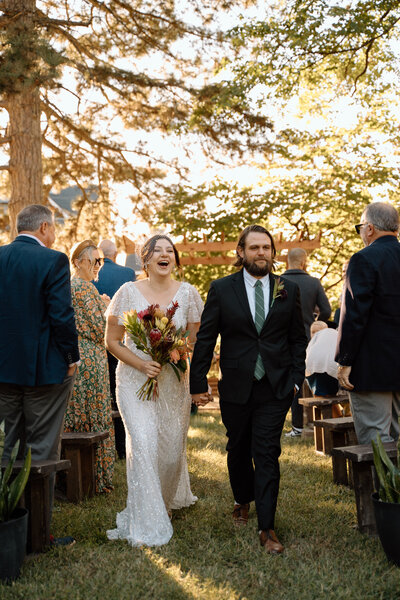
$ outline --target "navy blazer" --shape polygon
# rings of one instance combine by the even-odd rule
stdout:
[[[78,339],[71,297],[69,261],[65,254],[42,246],[34,239],[26,236],[19,236],[11,243],[0,248],[0,382],[28,386],[36,386],[63,383],[69,365],[79,360]]]
[[[111,299],[118,289],[125,283],[137,280],[136,278],[134,270],[128,267],[121,266],[115,263],[110,258],[105,258],[104,263],[98,274],[98,280],[93,282],[100,294],[107,294]]]
[[[256,360],[260,351],[266,374],[276,398],[283,399],[293,392],[295,383],[301,388],[304,378],[307,338],[305,334],[298,286],[290,281],[284,281],[285,297],[277,298],[270,308],[260,334],[256,329],[249,305],[242,270],[234,274],[212,282],[202,316],[190,370],[190,385],[192,394],[205,393],[208,387],[206,378],[211,362],[214,348],[218,335],[221,335],[220,363],[221,377],[219,384],[220,401],[238,404],[245,404],[251,393]],[[276,276],[270,274],[270,306]]]
[[[343,365],[352,367],[350,381],[355,387],[354,391],[364,392],[373,391],[400,391],[400,353],[399,349],[400,333],[400,244],[395,236],[383,236],[351,257],[347,270],[341,310],[336,361]]]

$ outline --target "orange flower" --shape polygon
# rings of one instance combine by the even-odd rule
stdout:
[[[176,348],[170,351],[170,359],[173,363],[177,363],[180,359],[180,354],[179,352]]]

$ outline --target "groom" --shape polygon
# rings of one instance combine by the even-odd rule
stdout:
[[[192,360],[190,377],[192,398],[197,405],[207,402],[207,376],[218,334],[221,338],[219,395],[222,419],[227,431],[228,471],[234,498],[233,520],[236,525],[247,525],[250,501],[255,500],[260,541],[267,553],[278,554],[284,550],[274,531],[274,522],[279,486],[279,474],[280,439],[286,415],[295,393],[303,383],[307,340],[304,329],[298,286],[292,282],[281,279],[271,273],[276,252],[273,238],[265,228],[259,225],[250,225],[242,233],[238,241],[236,266],[242,267],[239,272],[215,281],[211,285],[203,313]]]

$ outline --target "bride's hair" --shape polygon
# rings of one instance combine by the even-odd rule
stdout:
[[[181,266],[179,254],[174,244],[170,238],[166,235],[162,234],[158,234],[153,236],[146,241],[143,246],[141,250],[141,258],[143,266],[144,271],[148,274],[147,265],[153,254],[158,241],[161,239],[167,240],[171,245],[173,249],[175,258],[176,265],[180,270]]]

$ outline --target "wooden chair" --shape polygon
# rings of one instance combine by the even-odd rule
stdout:
[[[332,449],[336,447],[342,447],[357,444],[357,439],[355,434],[353,417],[341,417],[337,418],[331,418],[314,421],[315,427],[321,427],[323,431],[324,450],[326,454],[331,454],[332,458],[332,465],[333,479],[334,483],[346,485],[350,484],[352,487],[352,479],[351,466],[349,476],[347,469],[347,459],[342,456],[332,455]]]
[[[299,403],[307,408],[307,409],[312,408],[313,414],[313,423],[325,419],[333,418],[332,407],[339,404],[344,405],[349,404],[349,400],[347,394],[346,395],[334,396],[315,396],[303,398],[299,398]],[[314,426],[314,433],[315,449],[317,453],[326,454],[325,447],[327,443],[324,436],[324,431],[322,427],[318,425],[319,426]]]

